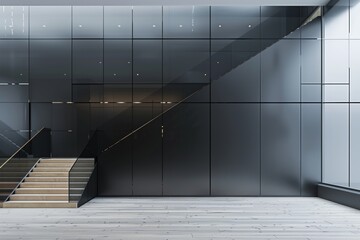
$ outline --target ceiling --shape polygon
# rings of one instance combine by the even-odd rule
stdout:
[[[0,0],[0,5],[9,5],[13,6],[18,5],[27,5],[25,6],[34,5],[89,5],[87,6],[96,5],[125,5],[129,6],[144,5],[233,5],[237,4],[242,5],[282,6],[319,6],[326,5],[330,0]]]

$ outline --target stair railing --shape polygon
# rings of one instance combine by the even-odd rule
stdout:
[[[0,165],[0,202],[7,201],[12,194],[24,180],[39,160],[41,158],[51,157],[51,130],[47,128],[42,128],[22,146],[10,157],[6,161]]]
[[[97,195],[97,173],[98,139],[99,131],[96,131],[89,135],[89,140],[79,155],[69,171],[68,176],[68,202],[77,202],[78,207],[89,201]],[[82,174],[86,173],[86,168],[88,168],[89,161],[93,163],[89,170],[91,173],[89,177],[86,182],[79,181],[79,178],[87,178],[87,176],[84,177]],[[79,194],[79,189],[84,189],[80,192]]]

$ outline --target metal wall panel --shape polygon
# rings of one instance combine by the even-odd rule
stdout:
[[[140,131],[133,135],[133,141],[134,145],[133,150],[133,189],[134,195],[162,195],[162,139],[161,132],[162,120],[163,119],[159,118],[146,126]],[[151,107],[151,105],[147,107]]]
[[[262,195],[279,196],[285,195],[290,196],[299,196],[301,184],[300,179],[300,104],[266,104],[261,106],[261,163],[261,187]]]
[[[360,151],[359,147],[360,141],[360,104],[351,104],[350,109],[350,167],[351,165],[350,172],[350,187],[353,188],[360,189],[360,176],[359,172],[360,166]]]
[[[163,163],[164,168],[163,177],[163,195],[209,195],[209,181],[210,177],[209,173],[210,165],[209,157],[210,152],[209,131],[209,104],[183,103],[176,108],[164,115],[163,119],[164,123]]]
[[[302,104],[301,107],[301,192],[302,196],[317,196],[317,184],[321,182],[321,103],[317,104]]]
[[[212,195],[260,195],[260,104],[212,104],[211,115],[212,113],[211,124],[211,191]]]
[[[34,102],[58,102],[56,101],[64,102],[71,101],[71,40],[31,40],[30,45],[30,100]]]
[[[349,166],[349,108],[348,104],[324,104],[323,109],[323,178],[323,182],[333,184],[335,185],[348,186],[349,174],[348,170]]]
[[[300,102],[300,40],[279,40],[279,41],[266,49],[262,52],[261,61],[261,91],[262,95],[261,98],[263,102]],[[268,45],[270,40],[263,40],[263,44]]]

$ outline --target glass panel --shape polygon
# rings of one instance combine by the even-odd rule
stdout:
[[[105,38],[131,38],[132,36],[132,7],[128,6],[104,6],[104,32]]]
[[[28,7],[22,6],[0,6],[0,38],[28,38]]]
[[[104,64],[105,62],[104,69],[104,83],[132,83],[132,40],[104,40]]]
[[[326,102],[348,102],[349,100],[349,86],[347,85],[325,85],[324,88],[324,97],[323,101]]]
[[[349,40],[324,40],[324,79],[325,83],[349,83],[349,54],[348,50]]]
[[[133,40],[133,59],[134,65],[133,69],[134,83],[162,83],[162,40]]]
[[[360,37],[360,29],[358,24],[360,23],[360,0],[350,0],[350,38],[353,39],[359,39]]]
[[[30,43],[30,66],[31,70],[30,83],[30,95],[31,101],[40,102],[51,102],[62,101],[64,102],[71,101],[71,40],[32,40]]]
[[[30,9],[31,14],[30,15],[30,38],[71,38],[71,6],[31,6]]]
[[[103,83],[103,40],[73,40],[73,83]]]
[[[162,6],[134,6],[133,9],[133,38],[162,38]]]
[[[233,6],[211,6],[211,30],[212,38],[260,38],[260,7]]]
[[[336,1],[334,6],[333,3],[328,4],[324,9],[325,13],[323,18],[324,26],[324,37],[327,39],[348,39],[349,35],[349,0],[340,0]]]
[[[351,136],[350,142],[351,146],[350,147],[350,167],[351,165],[350,174],[350,187],[360,189],[360,176],[359,172],[360,166],[360,151],[359,147],[360,143],[360,104],[351,104],[350,107],[351,114],[349,115],[351,116],[350,123],[350,138]]]
[[[28,83],[28,40],[0,40],[0,82],[5,83]]]
[[[351,97],[350,101],[356,102],[360,102],[360,70],[359,66],[360,60],[360,40],[351,40],[350,43],[350,93],[350,97]]]
[[[349,172],[349,133],[349,108],[348,104],[324,104],[323,109],[323,182],[336,185],[348,186]]]
[[[163,19],[164,27],[164,38],[209,38],[209,6],[164,6],[164,15]]]
[[[164,83],[203,83],[209,82],[210,76],[210,63],[209,40],[164,40]]]
[[[103,6],[73,6],[73,38],[103,38]]]

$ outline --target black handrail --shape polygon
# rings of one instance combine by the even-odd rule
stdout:
[[[24,180],[32,169],[36,165],[40,158],[47,157],[51,157],[51,130],[47,128],[42,128],[21,147],[10,157],[0,166],[0,187],[2,190],[0,197],[1,202],[8,200],[10,196]]]

